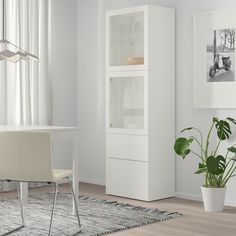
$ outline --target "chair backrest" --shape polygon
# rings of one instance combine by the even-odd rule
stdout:
[[[48,132],[4,132],[0,134],[0,180],[6,180],[31,181],[43,181],[50,182],[52,179],[52,147],[51,134]]]

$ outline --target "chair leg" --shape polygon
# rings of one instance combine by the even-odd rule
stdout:
[[[20,194],[20,182],[18,182],[17,185],[18,198],[19,198],[21,213],[22,225],[23,227],[25,223],[24,218],[23,208],[22,201]]]
[[[74,201],[75,208],[78,221],[79,229],[79,231],[77,233],[81,231],[81,224],[79,214],[77,200],[74,192],[73,183],[70,177],[68,177],[68,179],[70,183],[72,191],[72,194]]]
[[[51,215],[50,225],[49,230],[48,236],[51,236],[52,225],[54,213],[55,203],[56,205],[56,200],[58,189],[58,184],[55,183],[55,185],[54,198],[53,205]]]
[[[2,190],[2,186],[3,182],[1,180],[0,182],[0,192]]]
[[[17,188],[18,196],[20,202],[21,214],[22,224],[18,227],[12,230],[8,231],[8,232],[1,235],[2,236],[10,235],[11,234],[17,231],[18,231],[24,227],[25,227],[24,222],[23,208],[22,203],[20,196],[20,194],[19,183],[15,183],[17,184]],[[1,180],[0,185],[0,189],[2,186],[3,180],[2,182]]]

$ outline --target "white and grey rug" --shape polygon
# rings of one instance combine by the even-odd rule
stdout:
[[[119,203],[115,201],[101,200],[89,197],[79,197],[79,206],[80,218],[82,226],[82,232],[77,235],[82,236],[98,236],[131,228],[153,223],[173,218],[181,215],[180,213],[174,212],[159,211],[158,209],[152,209],[134,206],[127,204]],[[49,226],[53,195],[50,193],[44,194],[34,195],[29,198],[29,203],[24,208],[26,227],[17,232],[11,235],[27,236],[39,236],[47,235]],[[71,213],[71,194],[59,193],[58,195],[54,218],[52,234],[58,236],[71,235],[78,230],[76,218]],[[18,226],[17,223],[20,223],[20,211],[18,199],[0,199],[0,235],[13,228]]]

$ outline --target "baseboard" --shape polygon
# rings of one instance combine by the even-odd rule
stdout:
[[[202,201],[202,196],[200,195],[188,194],[186,193],[176,192],[176,197],[178,198],[190,200],[199,201],[203,202]],[[229,206],[236,207],[236,201],[227,201],[226,199],[225,204],[225,206]]]
[[[85,183],[93,184],[105,186],[105,181],[102,180],[92,179],[87,178],[79,177],[79,181]]]
[[[226,199],[225,204],[227,206],[229,206],[236,207],[236,201],[227,201]]]
[[[202,201],[202,196],[200,195],[190,194],[186,193],[176,192],[175,195],[177,198],[187,199],[189,200]]]

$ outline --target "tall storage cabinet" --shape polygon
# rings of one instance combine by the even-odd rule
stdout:
[[[145,5],[132,8],[107,12],[106,21],[106,193],[108,194],[149,201],[170,197],[175,195],[175,159],[173,148],[175,132],[175,10],[157,6]]]

